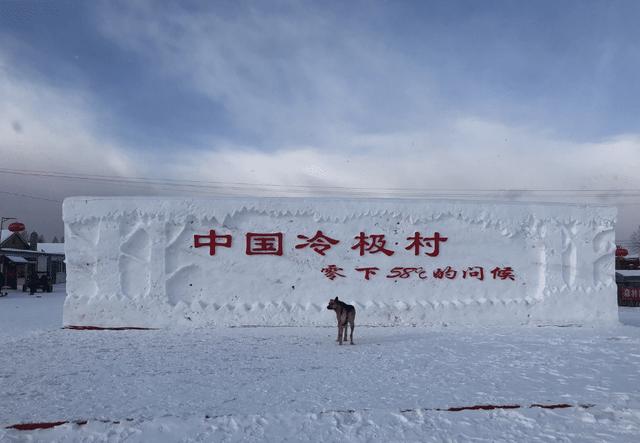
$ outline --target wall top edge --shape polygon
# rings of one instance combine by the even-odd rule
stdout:
[[[490,220],[525,220],[531,216],[538,218],[551,218],[567,220],[596,220],[600,223],[615,223],[617,212],[615,205],[545,202],[528,202],[493,200],[471,200],[400,198],[310,197],[204,197],[120,196],[78,196],[66,198],[63,203],[63,219],[67,224],[93,218],[101,218],[133,213],[150,215],[165,214],[179,221],[187,217],[212,218],[220,219],[243,210],[249,210],[272,214],[303,214],[321,218],[339,220],[355,216],[389,214],[406,216],[418,219],[433,218],[440,214],[460,215],[468,218]]]
[[[616,208],[613,204],[578,202],[559,202],[538,200],[526,201],[519,201],[499,199],[460,199],[429,197],[422,198],[418,197],[310,197],[272,197],[228,196],[202,197],[167,196],[72,196],[64,199],[64,203],[79,202],[83,203],[105,201],[118,201],[129,202],[133,201],[162,202],[182,202],[186,201],[195,202],[235,202],[242,203],[261,202],[265,201],[283,203],[306,202],[349,202],[360,203],[367,202],[385,204],[399,203],[416,205],[421,204],[457,204],[474,206],[480,204],[493,204],[519,206],[593,207],[594,208]]]

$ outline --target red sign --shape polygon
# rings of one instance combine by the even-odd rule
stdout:
[[[280,232],[274,233],[256,233],[248,232],[246,236],[246,255],[272,255],[283,256],[283,250],[284,234]],[[381,253],[387,256],[395,255],[395,251],[387,248],[387,240],[385,234],[367,234],[361,231],[358,236],[353,237],[356,242],[350,248],[356,251],[361,255]],[[421,255],[421,249],[426,248],[425,256],[435,257],[439,255],[441,243],[447,242],[448,237],[443,237],[438,231],[431,236],[425,236],[419,232],[415,232],[413,236],[405,239],[412,241],[403,249],[412,250],[415,256]],[[296,237],[305,241],[295,245],[295,249],[302,249],[307,248],[314,251],[320,255],[325,256],[327,251],[340,243],[340,240],[332,238],[319,230],[311,237],[300,234]],[[219,234],[213,229],[207,234],[195,234],[193,248],[208,247],[210,256],[215,256],[217,247],[231,248],[233,241],[231,234]],[[367,278],[374,274],[370,271],[366,273]]]
[[[640,302],[640,287],[618,287],[618,292],[621,301],[626,302]]]
[[[443,268],[429,269],[419,266],[396,266],[382,271],[387,279],[418,279],[455,280],[459,275],[461,279],[483,281],[490,276],[494,280],[505,280],[516,281],[515,271],[511,266],[488,268],[486,275],[484,266],[470,266],[457,269],[447,266]],[[265,255],[284,256],[284,232],[261,233],[249,232],[245,236],[245,255]],[[413,236],[405,238],[411,242],[404,249],[412,252],[416,256],[423,256],[435,257],[439,255],[441,244],[447,242],[448,238],[435,231],[431,237],[416,231]],[[351,248],[360,255],[381,253],[387,256],[393,256],[396,252],[386,248],[387,240],[384,234],[368,234],[360,232]],[[340,240],[332,238],[319,230],[311,237],[300,234],[296,237],[304,242],[295,245],[295,250],[307,248],[322,256],[330,249],[340,244]],[[215,256],[218,248],[232,248],[233,239],[231,234],[221,234],[212,229],[208,234],[195,234],[193,248],[207,247],[210,255]],[[347,278],[348,271],[334,263],[321,268],[321,272],[331,281],[341,278]],[[373,279],[381,269],[376,266],[361,266],[354,268],[366,281]]]
[[[9,231],[14,232],[20,232],[25,230],[25,226],[23,223],[17,222],[15,222],[8,225],[8,227]]]
[[[421,266],[410,267],[398,266],[390,269],[385,278],[397,280],[398,279],[408,279],[414,277],[423,280],[431,279],[430,274],[435,279],[441,280],[446,279],[453,280],[460,273],[449,265],[444,268],[437,268],[430,273],[430,271]],[[460,275],[462,279],[485,281],[485,269],[481,266],[473,266],[462,269]],[[493,280],[506,280],[515,281],[516,277],[512,267],[508,266],[503,268],[496,267],[489,271]],[[333,280],[338,276],[347,278],[347,276],[338,272],[339,271],[349,272],[335,264],[333,264],[320,270],[328,279]],[[370,280],[380,271],[380,267],[358,267],[354,270],[363,273],[364,280]]]

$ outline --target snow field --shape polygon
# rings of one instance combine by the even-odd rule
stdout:
[[[7,317],[41,319],[42,326],[26,322],[24,326],[36,328],[17,335],[14,329],[1,328],[0,351],[0,441],[169,441],[470,441],[636,441],[640,428],[640,328],[630,326],[576,327],[413,328],[356,327],[355,346],[337,346],[334,328],[175,328],[171,330],[129,331],[73,331],[50,326],[61,320],[53,305],[63,301],[60,292],[37,299],[15,294],[0,300],[0,319],[5,327]],[[6,428],[13,424],[87,420],[86,425],[66,424],[46,430],[21,431]],[[433,410],[486,404],[522,406],[516,409],[449,412]],[[635,324],[640,318],[636,310],[622,309],[621,318]],[[533,403],[573,405],[566,409],[529,408]],[[38,302],[48,303],[48,308],[35,311]]]
[[[160,443],[185,442],[296,442],[305,441],[328,442],[362,441],[383,442],[539,442],[559,441],[564,442],[636,442],[640,415],[637,410],[617,410],[606,408],[602,410],[569,409],[557,410],[523,409],[514,410],[447,412],[424,412],[420,411],[394,412],[377,410],[316,413],[288,413],[239,416],[225,416],[208,418],[187,416],[183,417],[168,416],[147,420],[124,421],[116,424],[93,421],[82,426],[67,424],[52,429],[28,433],[30,442],[88,442],[151,441]],[[18,431],[2,433],[0,429],[0,435],[8,442],[23,442],[25,436]]]

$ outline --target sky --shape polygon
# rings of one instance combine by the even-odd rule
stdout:
[[[72,195],[258,195],[467,196],[610,203],[619,206],[618,239],[625,240],[640,224],[640,20],[640,1],[318,1],[136,1],[2,0],[0,4],[0,216],[17,218],[49,238],[62,235],[61,200]]]

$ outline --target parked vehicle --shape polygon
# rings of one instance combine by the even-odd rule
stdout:
[[[29,276],[23,285],[22,290],[24,293],[29,289],[30,294],[34,294],[39,288],[44,292],[52,292],[53,288],[52,285],[51,280],[47,274],[44,274],[40,276],[33,275]]]

